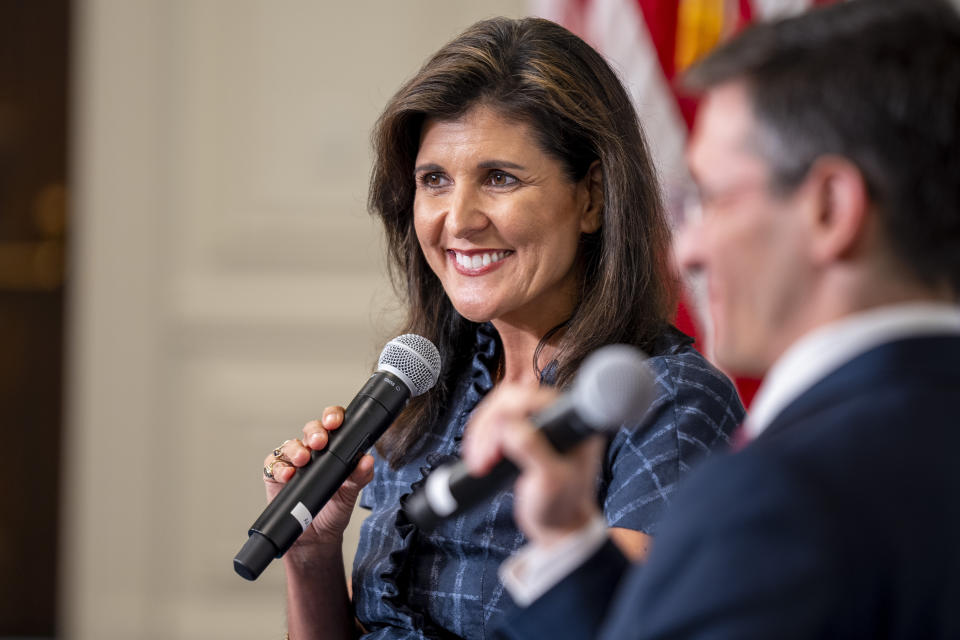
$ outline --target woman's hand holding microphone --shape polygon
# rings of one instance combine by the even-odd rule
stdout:
[[[313,420],[304,425],[302,438],[287,440],[275,449],[264,461],[264,481],[268,502],[272,501],[287,482],[293,478],[297,469],[306,465],[311,459],[311,453],[325,448],[328,442],[328,432],[340,427],[344,418],[344,407],[330,406],[324,409],[321,420]],[[366,453],[349,477],[313,520],[311,525],[291,548],[291,552],[299,548],[317,545],[340,545],[361,489],[373,479],[374,458]]]

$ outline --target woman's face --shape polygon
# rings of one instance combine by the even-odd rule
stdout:
[[[599,168],[593,168],[581,182],[571,184],[560,161],[540,150],[528,125],[508,120],[489,107],[477,106],[457,120],[426,120],[415,165],[414,225],[422,251],[458,312],[473,322],[494,321],[541,333],[569,317],[576,303],[577,287],[576,259],[579,235],[599,228],[601,200]]]

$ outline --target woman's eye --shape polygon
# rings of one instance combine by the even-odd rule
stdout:
[[[494,171],[488,176],[489,183],[493,186],[509,186],[517,183],[518,182],[517,178],[508,173],[501,171]]]
[[[420,181],[424,186],[431,187],[443,187],[446,183],[445,179],[442,173],[436,172],[429,172],[421,175],[420,177]]]

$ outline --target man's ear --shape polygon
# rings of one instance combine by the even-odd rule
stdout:
[[[602,226],[602,221],[604,202],[603,173],[600,161],[598,160],[592,163],[580,184],[585,190],[585,199],[581,217],[580,229],[582,233],[594,233]]]
[[[809,213],[812,258],[819,264],[850,258],[862,243],[868,231],[870,200],[865,180],[859,168],[849,160],[840,156],[824,156],[815,161],[807,175],[805,189],[811,189],[812,203]]]

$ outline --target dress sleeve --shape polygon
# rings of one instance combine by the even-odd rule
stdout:
[[[637,424],[621,426],[608,447],[599,484],[599,496],[608,526],[628,528],[653,535],[680,482],[697,462],[712,451],[729,446],[729,436],[743,419],[744,411],[733,383],[690,347],[680,352],[650,358],[648,362],[655,376],[656,394],[650,408]]]

